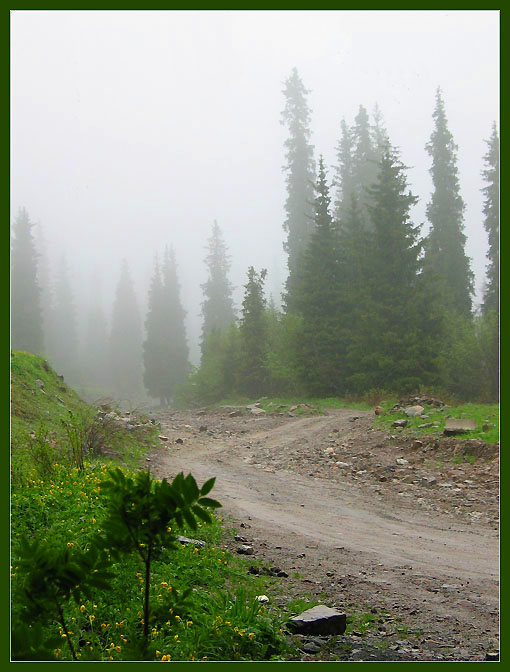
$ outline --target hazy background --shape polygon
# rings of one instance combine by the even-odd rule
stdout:
[[[11,222],[19,207],[26,207],[32,220],[42,225],[54,269],[64,251],[73,273],[73,287],[78,304],[86,306],[92,278],[100,281],[105,313],[109,317],[122,257],[129,261],[143,318],[155,253],[172,243],[176,252],[192,360],[197,364],[205,248],[214,218],[219,222],[232,258],[231,279],[236,286],[235,301],[239,307],[248,266],[268,269],[267,291],[278,301],[287,270],[282,228],[286,191],[283,171],[285,131],[280,122],[283,83],[295,65],[308,90],[316,157],[322,153],[330,170],[334,163],[342,116],[351,125],[361,103],[371,114],[378,103],[392,143],[401,149],[413,192],[421,198],[413,212],[415,222],[425,222],[425,207],[431,194],[430,159],[424,148],[432,131],[436,87],[442,87],[449,126],[457,144],[461,193],[466,203],[465,227],[479,301],[485,273],[487,242],[482,213],[482,161],[493,120],[499,125],[499,11],[236,11],[170,11],[11,11]]]

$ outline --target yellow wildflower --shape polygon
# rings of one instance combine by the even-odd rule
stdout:
[[[249,633],[248,637],[251,641],[254,637],[254,633],[252,631],[251,633]]]

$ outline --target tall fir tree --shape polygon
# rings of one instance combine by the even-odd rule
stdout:
[[[335,203],[335,218],[342,224],[350,211],[353,195],[356,199],[360,220],[365,228],[370,228],[371,224],[368,209],[371,204],[370,188],[377,180],[378,165],[384,150],[389,144],[388,136],[382,120],[382,115],[377,105],[375,107],[373,124],[371,125],[367,109],[361,104],[352,127],[348,127],[343,119],[341,125],[341,137],[337,145],[337,162],[334,183],[337,189]]]
[[[35,243],[38,257],[37,272],[37,281],[40,288],[40,300],[43,332],[44,336],[44,351],[47,357],[49,354],[49,347],[52,338],[51,327],[53,320],[54,298],[54,289],[48,250],[47,242],[42,225],[38,222],[35,232]]]
[[[122,399],[127,399],[131,402],[140,398],[141,394],[142,370],[142,339],[141,322],[135,293],[127,262],[123,260],[119,279],[114,299],[109,344],[110,367],[113,387],[118,397]]]
[[[289,135],[285,142],[286,162],[283,168],[286,173],[287,197],[285,205],[286,217],[283,227],[287,235],[284,248],[288,255],[288,268],[289,272],[286,284],[285,304],[288,312],[294,311],[294,280],[300,254],[306,246],[312,229],[313,215],[313,186],[315,171],[313,155],[313,147],[310,143],[310,122],[311,114],[307,101],[308,90],[304,86],[295,67],[287,80],[283,92],[286,100],[281,121],[288,129]]]
[[[185,382],[190,369],[189,356],[184,323],[185,313],[180,300],[180,290],[174,253],[172,249],[165,248],[162,268],[160,269],[157,259],[149,293],[148,310],[145,323],[146,329],[146,336],[143,346],[144,372],[144,384],[150,396],[160,399],[161,405],[169,405],[175,393],[176,386]]]
[[[73,382],[77,382],[80,378],[81,365],[79,361],[78,352],[79,345],[78,340],[77,316],[68,263],[65,255],[63,253],[55,282],[55,300],[48,331],[49,335],[48,353],[52,363],[56,368]]]
[[[264,283],[266,276],[266,269],[258,273],[251,266],[248,271],[248,281],[245,286],[245,292],[242,307],[242,315],[239,328],[241,341],[238,374],[238,388],[241,393],[249,397],[255,397],[260,395],[264,392],[267,381],[267,375],[265,363],[267,351],[267,324],[265,311],[266,307],[266,302],[264,294]]]
[[[446,309],[452,309],[466,316],[471,315],[474,278],[469,259],[465,253],[466,237],[464,233],[463,216],[465,205],[460,193],[457,163],[457,146],[448,127],[441,91],[438,87],[436,94],[436,103],[433,115],[434,129],[426,148],[432,159],[432,165],[430,169],[433,185],[432,197],[426,210],[431,227],[425,244],[424,273],[439,287],[440,295],[439,299]]]
[[[202,304],[202,311],[203,319],[201,341],[201,348],[203,354],[204,343],[208,336],[213,331],[223,332],[235,319],[235,313],[232,295],[233,287],[228,278],[228,273],[230,269],[230,260],[221,230],[216,220],[214,220],[211,237],[208,242],[208,253],[205,259],[208,274],[207,281],[201,285],[204,297]]]
[[[387,148],[380,161],[378,180],[370,190],[371,203],[369,210],[372,228],[366,253],[370,271],[361,300],[359,325],[360,329],[356,339],[351,345],[349,354],[350,362],[352,392],[376,388],[409,391],[417,389],[422,379],[428,363],[420,354],[420,324],[416,293],[420,268],[421,242],[419,238],[419,226],[414,226],[410,218],[410,208],[417,200],[408,189],[403,165],[394,149]]]
[[[108,334],[108,326],[101,302],[102,290],[97,268],[90,280],[90,296],[86,319],[85,334],[82,353],[82,360],[84,367],[84,380],[90,388],[102,393],[109,389],[111,383],[108,362],[109,355]]]
[[[40,289],[37,280],[37,255],[32,230],[33,225],[25,208],[21,208],[13,224],[11,256],[11,344],[13,349],[22,350],[37,354],[42,354],[44,350],[44,339],[42,325]]]
[[[485,197],[483,211],[485,217],[484,226],[488,236],[488,248],[487,257],[488,261],[487,272],[487,281],[483,301],[483,309],[485,313],[490,310],[499,311],[499,241],[500,233],[499,210],[499,138],[496,123],[493,123],[491,138],[487,141],[488,149],[484,157],[485,167],[482,173],[486,186],[482,189]]]
[[[335,218],[339,223],[343,222],[349,209],[351,201],[351,197],[354,192],[353,147],[353,140],[352,131],[348,126],[344,119],[342,119],[341,126],[341,136],[336,148],[336,157],[337,163],[335,167],[334,183],[336,187],[336,198],[334,204],[335,208],[334,212]]]
[[[315,226],[305,250],[302,255],[296,294],[296,305],[303,318],[302,329],[302,342],[298,358],[298,364],[303,382],[309,394],[313,396],[328,396],[340,393],[343,385],[343,373],[342,368],[344,357],[343,346],[341,291],[339,284],[339,248],[338,231],[330,212],[330,198],[323,158],[320,157],[314,204],[315,213],[314,220]]]

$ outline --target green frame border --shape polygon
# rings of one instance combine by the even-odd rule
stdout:
[[[4,55],[2,74],[6,82],[4,90],[7,90],[7,105],[2,108],[7,117],[7,133],[2,145],[6,166],[7,179],[3,186],[8,206],[8,243],[5,247],[7,258],[7,318],[10,326],[9,310],[10,300],[10,119],[10,12],[28,10],[36,11],[61,10],[197,10],[349,10],[432,10],[500,10],[500,36],[503,37],[506,20],[506,12],[502,7],[502,3],[492,2],[485,4],[471,0],[464,1],[454,0],[447,2],[416,2],[395,1],[386,3],[370,2],[319,2],[312,7],[307,3],[297,0],[273,3],[261,0],[242,3],[223,0],[209,1],[203,0],[194,3],[168,2],[153,0],[144,3],[136,0],[111,0],[104,2],[96,0],[71,2],[70,0],[48,0],[44,2],[11,0],[3,14],[3,20],[0,25],[2,50]],[[5,651],[8,662],[10,657],[10,586],[8,578],[4,585],[9,599],[4,602],[9,604],[4,631]],[[304,662],[254,662],[249,664],[251,669],[268,669],[268,666],[283,665],[301,666],[309,664]],[[501,124],[505,92],[500,75],[500,131],[501,153],[505,152],[504,134],[501,130]],[[500,66],[504,63],[507,50],[505,40],[500,40]],[[502,538],[505,525],[500,525],[500,542],[501,552],[505,548]],[[7,335],[9,349],[7,379],[10,371],[10,328]],[[506,586],[501,584],[501,606],[506,598]],[[10,465],[9,452],[6,451],[6,473],[10,475]],[[506,323],[504,311],[502,311],[500,321],[502,334]],[[10,508],[10,487],[6,488],[7,510]],[[501,620],[501,640],[505,641],[506,630]],[[403,663],[428,667],[436,663]],[[388,669],[396,663],[375,663]],[[146,666],[152,664],[134,662],[126,664]],[[230,669],[235,669],[240,663],[228,663]],[[26,666],[33,663],[16,662],[11,664]],[[178,662],[173,664],[181,668],[189,664]],[[10,391],[7,387],[8,406],[10,410]],[[373,663],[357,663],[365,668]],[[504,364],[505,360],[502,352],[500,369]],[[212,663],[217,669],[224,662]],[[53,663],[35,663],[45,667]],[[505,386],[501,383],[501,397]],[[505,463],[504,459],[501,465],[501,474]],[[501,285],[505,274],[501,273]],[[7,536],[11,527],[7,524]],[[472,663],[460,663],[461,667]],[[82,663],[82,665],[92,665],[95,663]],[[342,663],[325,663],[331,665],[337,665]],[[500,238],[504,243],[504,235]],[[501,512],[505,511],[502,505]]]

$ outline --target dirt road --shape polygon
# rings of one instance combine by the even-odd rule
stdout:
[[[392,618],[380,626],[379,637],[389,637],[392,649],[383,656],[403,660],[483,660],[487,651],[498,649],[498,581],[499,571],[497,513],[490,511],[486,523],[465,516],[462,507],[447,508],[454,499],[446,497],[443,507],[437,489],[399,486],[399,478],[365,479],[385,468],[385,458],[395,460],[392,446],[384,444],[384,435],[371,429],[372,413],[340,409],[325,416],[297,418],[282,417],[230,418],[228,414],[198,415],[191,413],[160,414],[161,433],[169,438],[163,450],[152,454],[153,469],[160,477],[192,472],[200,484],[214,474],[217,480],[212,495],[223,504],[222,514],[232,516],[255,550],[257,556],[286,570],[289,594],[310,593],[327,597],[322,601],[349,611],[349,604],[365,605],[367,609],[386,609],[405,626],[398,631]],[[338,459],[348,452],[354,467],[346,478],[343,465],[351,465]],[[412,640],[401,635],[405,628],[423,633]],[[400,459],[412,470],[413,455]],[[474,483],[474,470],[464,482]]]

